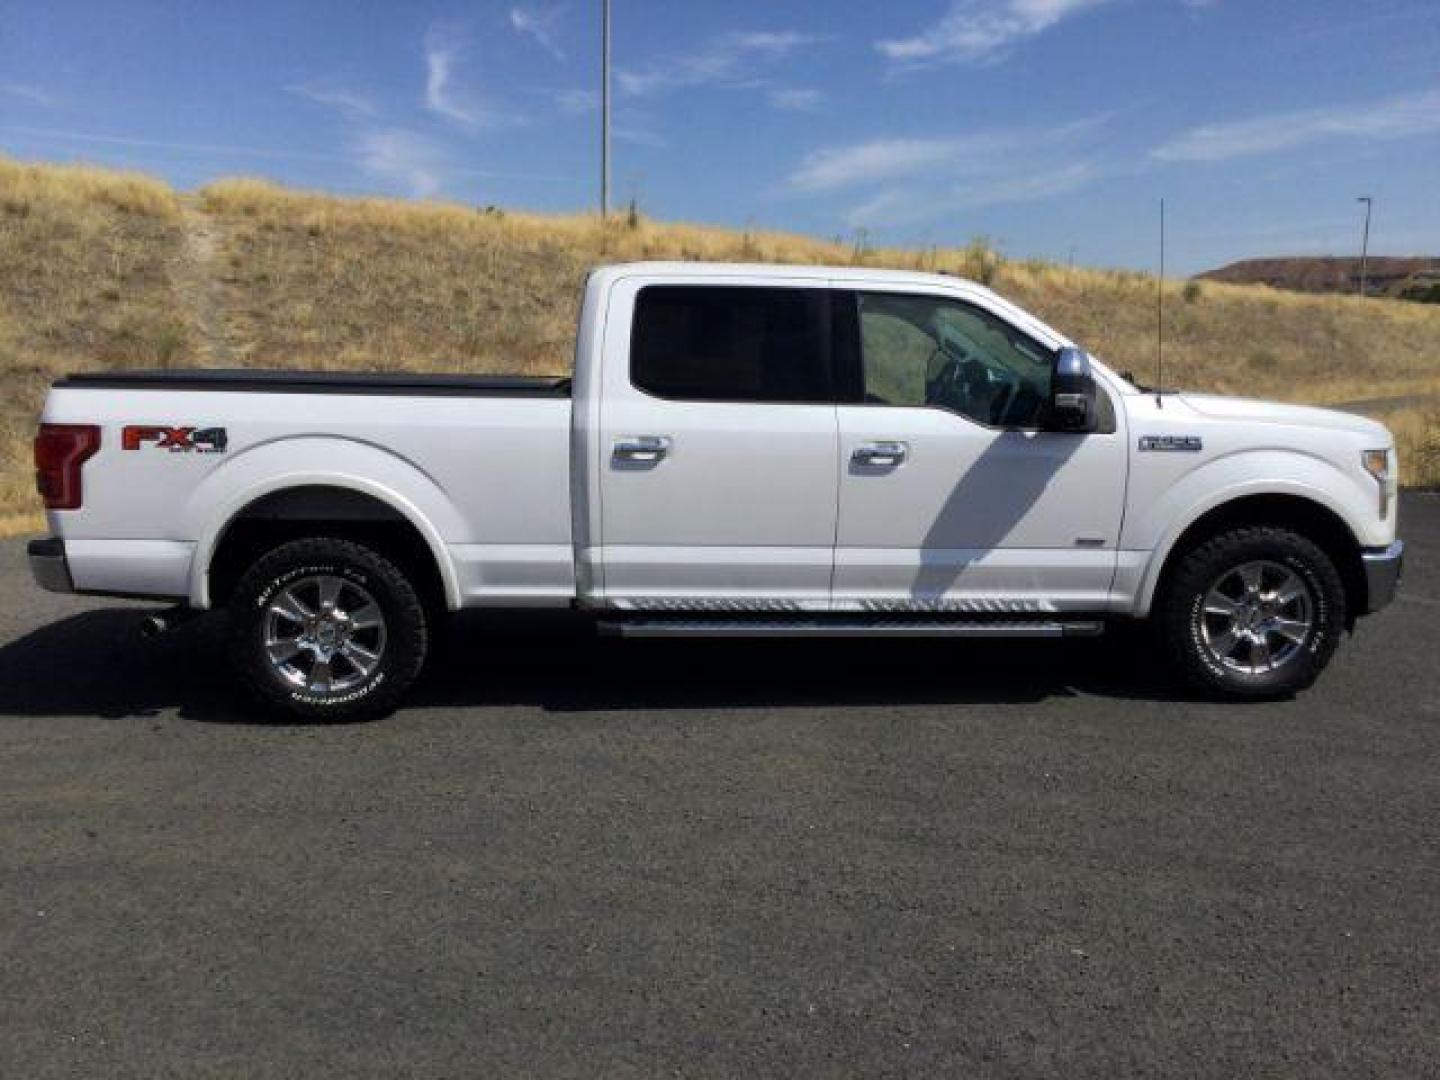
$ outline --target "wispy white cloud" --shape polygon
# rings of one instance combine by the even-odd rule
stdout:
[[[476,129],[520,122],[522,118],[517,115],[507,115],[479,98],[473,91],[457,88],[457,73],[466,44],[466,36],[452,28],[436,24],[426,34],[424,52],[426,71],[424,106],[432,113],[466,128]]]
[[[555,27],[564,9],[560,6],[545,8],[520,6],[510,8],[508,15],[510,26],[517,32],[530,37],[557,60],[563,61],[566,57],[556,40]]]
[[[17,98],[42,107],[52,107],[58,103],[54,95],[40,88],[26,84],[19,84],[11,83],[0,88],[6,96]]]
[[[991,179],[955,184],[940,192],[903,188],[888,189],[844,212],[844,221],[850,227],[894,227],[934,220],[952,213],[992,206],[1040,201],[1073,191],[1091,182],[1101,174],[1099,167],[1091,161],[1082,161],[1051,169],[1029,170]]]
[[[1040,201],[1074,191],[1105,174],[1098,163],[1102,155],[1096,136],[1116,114],[1106,113],[1047,128],[1009,128],[933,137],[881,138],[819,149],[805,156],[785,181],[790,192],[811,195],[849,193],[858,201],[840,214],[848,226],[878,228],[910,225],[981,207]]]
[[[846,146],[826,148],[810,153],[788,178],[789,185],[797,190],[813,192],[854,187],[901,178],[931,167],[950,163],[976,143],[976,137],[922,138],[878,139]]]
[[[433,196],[442,189],[451,165],[450,156],[438,142],[407,129],[387,128],[365,132],[356,143],[356,156],[365,171],[384,184],[402,187],[411,195],[420,198]]]
[[[811,112],[819,108],[823,100],[823,92],[813,88],[785,87],[776,87],[769,90],[767,96],[771,106],[782,111]]]
[[[1033,163],[1042,150],[1078,142],[1111,121],[1113,113],[1105,113],[1050,128],[984,131],[953,136],[877,139],[819,149],[808,154],[788,177],[788,186],[798,191],[815,192],[874,185],[924,173],[950,177],[1002,169],[1019,157]]]
[[[1287,150],[1315,142],[1339,139],[1380,140],[1440,133],[1440,90],[1389,98],[1384,101],[1272,113],[1234,121],[1214,123],[1192,128],[1152,150],[1152,156],[1162,161],[1217,161]]]
[[[616,81],[622,92],[634,96],[642,96],[676,88],[706,85],[755,86],[756,71],[822,39],[792,31],[765,32],[732,32],[714,39],[697,51],[668,56],[640,69],[621,69],[616,71]]]
[[[946,62],[973,63],[994,60],[1022,41],[1046,31],[1068,17],[1114,0],[952,0],[949,10],[939,21],[910,37],[877,41],[876,48],[889,60],[904,65],[921,65]]]
[[[335,110],[352,119],[368,118],[377,115],[378,110],[372,100],[362,93],[335,82],[327,80],[313,80],[286,87],[287,92]]]

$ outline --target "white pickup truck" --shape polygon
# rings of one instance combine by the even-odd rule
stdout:
[[[1390,601],[1400,574],[1394,441],[1382,425],[1336,411],[1142,389],[1093,360],[1061,334],[983,287],[951,277],[868,269],[639,263],[595,270],[584,289],[573,379],[220,371],[112,372],[65,377],[51,390],[34,450],[52,536],[29,545],[34,577],[48,590],[176,600],[157,628],[195,610],[228,607],[238,676],[262,703],[304,717],[372,717],[391,710],[422,669],[435,620],[461,607],[579,607],[604,629],[628,635],[1046,636],[1098,634],[1111,621],[1149,619],[1180,674],[1208,690],[1246,698],[1290,693],[1314,681],[1355,619]]]

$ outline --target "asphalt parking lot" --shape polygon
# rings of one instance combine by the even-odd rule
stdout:
[[[566,624],[463,621],[410,708],[379,724],[317,728],[257,723],[231,700],[213,620],[151,642],[134,633],[135,605],[43,595],[30,586],[19,541],[0,548],[0,1077],[321,1076],[1427,1076],[1440,1070],[1440,495],[1406,497],[1401,522],[1410,550],[1401,600],[1361,626],[1316,688],[1291,702],[1236,707],[1184,698],[1126,641],[965,646],[944,642],[622,642],[593,640]]]

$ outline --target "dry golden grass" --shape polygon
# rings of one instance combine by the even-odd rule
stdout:
[[[180,242],[178,201],[173,191],[156,180],[137,175],[80,167],[26,166],[0,158],[0,365],[5,387],[0,399],[0,516],[32,515],[39,509],[33,491],[30,442],[38,409],[50,380],[64,370],[81,367],[165,364],[182,360],[190,349],[188,319],[174,304],[166,269]]]
[[[732,230],[636,219],[516,214],[449,204],[331,197],[252,180],[223,180],[188,198],[149,178],[99,169],[25,165],[0,159],[0,365],[6,392],[0,405],[0,516],[33,515],[28,444],[45,385],[62,370],[108,366],[206,365],[552,373],[568,372],[581,280],[598,263],[652,258],[884,266],[950,273],[982,281],[1054,324],[1116,367],[1150,378],[1155,350],[1155,278],[1143,274],[1007,261],[980,243],[961,249],[869,250],[782,233]],[[1344,297],[1289,294],[1255,286],[1166,283],[1167,383],[1214,391],[1319,403],[1440,394],[1440,307]],[[1409,484],[1440,485],[1440,411],[1423,402],[1377,412],[1396,431]]]

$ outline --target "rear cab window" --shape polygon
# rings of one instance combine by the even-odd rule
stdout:
[[[642,288],[637,295],[631,342],[631,382],[636,388],[659,398],[687,401],[827,403],[834,401],[830,368],[829,293],[824,289],[756,286],[652,285]]]

